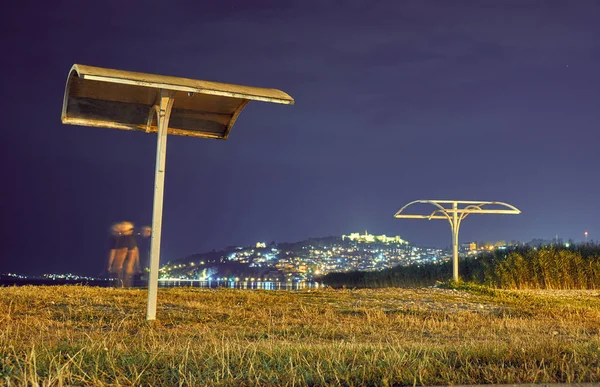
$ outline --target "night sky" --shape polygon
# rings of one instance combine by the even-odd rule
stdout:
[[[585,229],[594,240],[600,235],[600,133],[600,1],[323,1],[222,1],[156,2],[105,1],[101,2],[21,1],[4,6],[1,17],[1,157],[4,178],[0,186],[2,236],[0,272],[30,273],[67,272],[95,275],[102,270],[107,252],[108,227],[114,221],[129,220],[140,226],[151,223],[156,135],[135,132],[64,125],[59,121],[66,78],[73,63],[280,89],[294,97],[295,106],[250,102],[226,141],[169,136],[163,226],[162,262],[209,250],[264,241],[297,241],[313,236],[339,235],[359,231],[400,236],[417,244],[444,247],[451,243],[448,222],[393,219],[393,214],[407,202],[418,199],[495,200],[509,202],[524,211],[520,216],[471,216],[462,226],[460,240],[529,240],[535,237],[582,240]]]

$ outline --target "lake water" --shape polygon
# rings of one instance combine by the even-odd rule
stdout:
[[[159,287],[190,287],[213,288],[223,287],[227,288],[244,289],[255,289],[278,290],[290,290],[309,289],[323,287],[318,283],[314,282],[272,281],[255,282],[243,281],[211,281],[189,280],[159,280]]]
[[[310,289],[322,287],[323,285],[315,282],[297,281],[263,281],[259,282],[241,281],[224,281],[178,280],[159,280],[159,287],[168,288],[175,287],[222,288],[249,289],[282,290],[291,290]],[[113,283],[109,280],[67,280],[59,279],[55,280],[47,279],[34,279],[2,278],[0,281],[0,286],[24,286],[28,285],[39,286],[78,285],[104,287],[111,287]],[[146,288],[148,284],[144,281],[136,284],[137,288]]]

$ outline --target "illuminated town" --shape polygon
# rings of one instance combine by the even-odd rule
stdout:
[[[160,279],[202,280],[252,281],[310,281],[331,272],[366,271],[376,271],[394,267],[399,265],[403,266],[445,262],[451,258],[451,251],[438,248],[421,247],[413,245],[399,236],[373,235],[365,231],[364,233],[353,233],[339,237],[314,238],[294,243],[257,242],[254,246],[240,247],[231,247],[222,251],[195,255],[179,260],[169,262],[160,269]],[[502,241],[493,243],[464,243],[460,245],[460,256],[473,255],[498,248],[503,249],[515,244]]]
[[[399,236],[374,235],[364,232],[336,237],[316,238],[294,243],[272,243],[258,242],[253,246],[229,248],[217,254],[200,254],[166,264],[161,269],[159,278],[197,279],[201,280],[231,278],[244,281],[261,280],[283,281],[288,280],[297,281],[310,280],[330,272],[363,271],[381,270],[399,265],[406,265],[442,261],[442,249],[429,249],[412,246]]]
[[[445,262],[451,260],[452,254],[450,246],[446,249],[416,246],[398,236],[374,235],[366,231],[362,233],[352,233],[338,237],[313,238],[294,243],[257,242],[252,246],[232,246],[223,250],[197,254],[181,259],[170,261],[160,267],[159,278],[162,282],[176,281],[225,282],[303,282],[318,281],[320,276],[333,272],[368,271],[378,271],[398,266],[416,265]],[[0,284],[15,284],[39,281],[46,283],[76,283],[99,284],[110,279],[101,276],[84,276],[72,273],[33,275],[10,273],[0,273]],[[529,242],[502,241],[488,242],[466,242],[459,245],[459,253],[461,257],[475,256],[481,253],[526,245],[533,246],[561,245],[568,248],[572,242],[564,241],[558,237],[550,239],[534,239]],[[137,285],[144,286],[145,276]]]

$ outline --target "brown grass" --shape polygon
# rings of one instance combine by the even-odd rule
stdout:
[[[600,291],[501,291],[475,287],[464,289],[409,289],[272,291],[220,289],[159,289],[158,321],[149,324],[144,320],[146,291],[140,290],[64,286],[0,288],[0,383],[15,385],[319,385],[379,385],[584,382],[600,382]]]

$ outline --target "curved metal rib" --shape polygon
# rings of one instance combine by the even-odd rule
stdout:
[[[478,206],[476,205],[470,205],[464,208],[464,210],[475,209],[482,210],[482,208],[481,207],[485,204],[483,204]],[[469,212],[465,211],[465,212],[461,214],[458,221],[459,223],[469,215],[473,213],[474,212]]]
[[[490,204],[496,205],[500,205],[506,207],[510,210],[514,211],[518,214],[522,213],[521,212],[519,209],[514,206],[504,202],[487,202],[489,203],[484,203],[480,206],[488,205],[492,205]]]
[[[402,207],[399,211],[398,210],[394,216],[395,217],[400,218],[401,216],[400,215],[405,209],[411,205],[419,203],[420,204],[429,204],[433,205],[439,209],[435,211],[428,216],[424,215],[420,215],[421,216],[430,220],[433,219],[437,219],[434,217],[436,212],[441,212],[445,215],[448,220],[450,220],[450,217],[447,213],[445,208],[439,204],[434,201],[428,200],[417,200],[415,201],[411,202]]]
[[[71,82],[73,76],[79,76],[79,74],[78,70],[76,66],[73,66],[69,72],[66,82],[65,89],[65,91],[63,99],[63,104],[61,116],[61,121],[64,122],[67,115],[68,99],[69,94],[70,90]]]
[[[146,128],[146,132],[149,133],[153,122],[156,117],[157,125],[158,128],[158,121],[160,118],[160,108],[159,106],[155,104],[150,108],[147,120]]]

